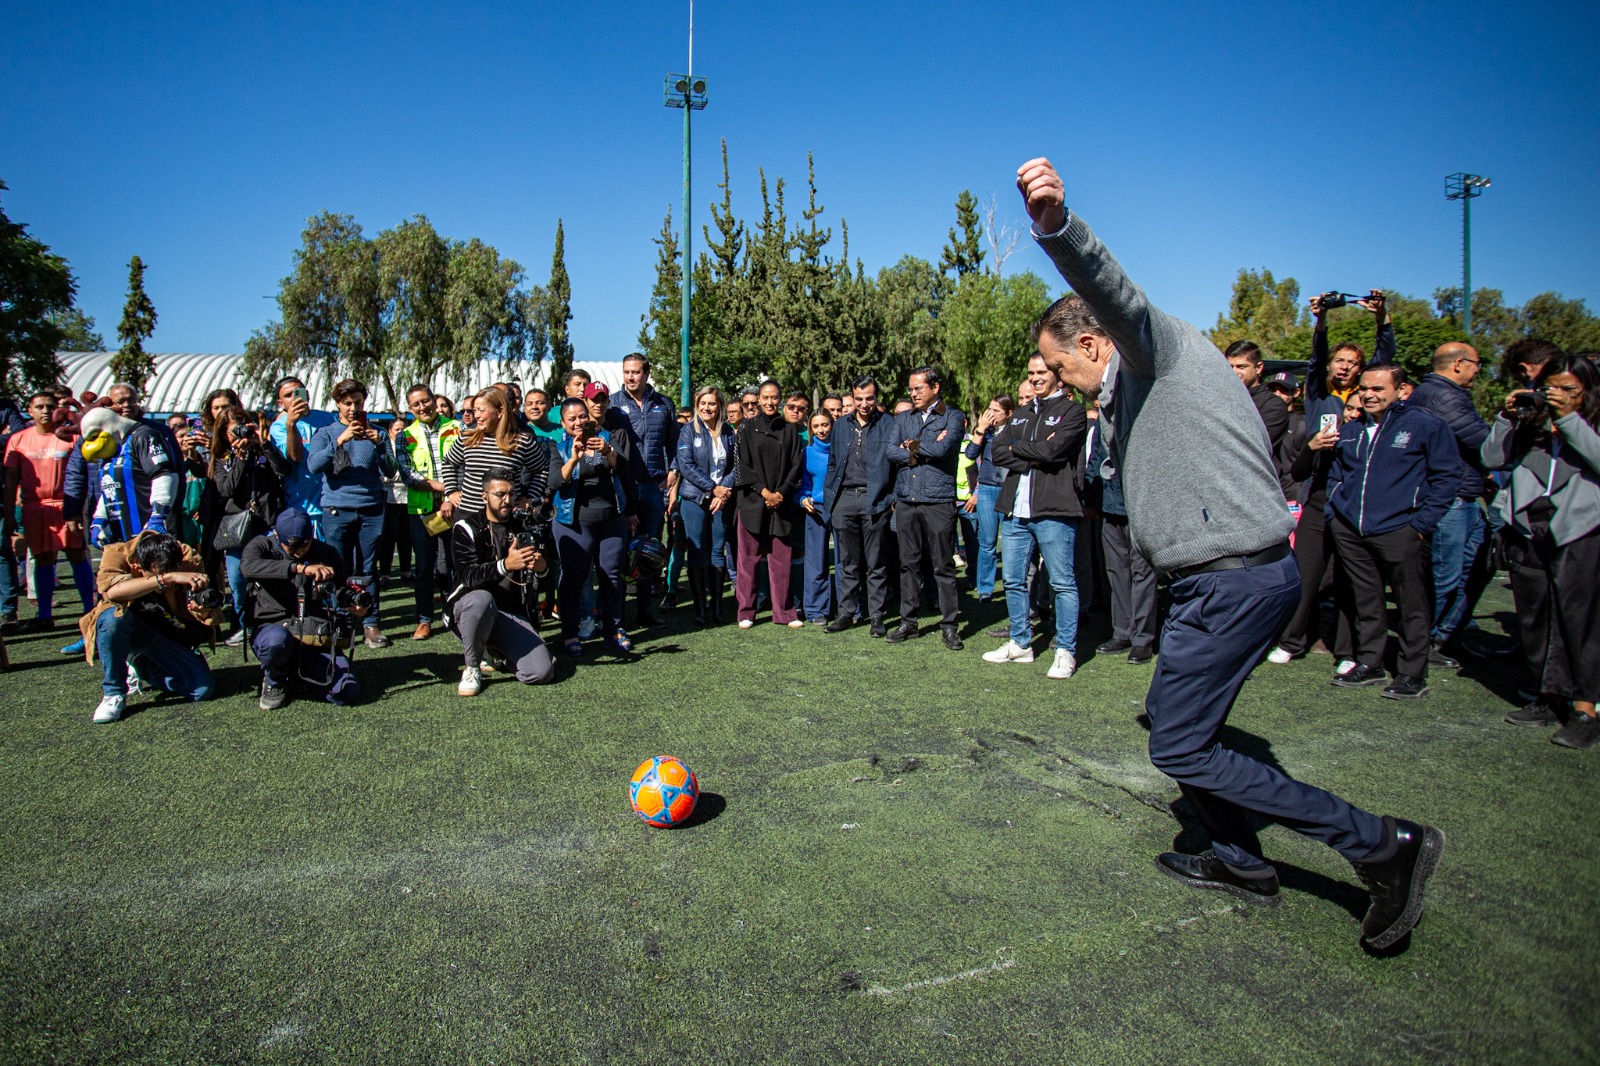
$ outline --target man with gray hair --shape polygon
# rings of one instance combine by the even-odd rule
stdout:
[[[1052,305],[1033,326],[1040,353],[1065,384],[1100,395],[1100,426],[1123,481],[1130,533],[1136,548],[1170,578],[1171,600],[1156,673],[1146,701],[1151,763],[1176,780],[1211,835],[1213,849],[1199,856],[1166,853],[1156,859],[1161,872],[1193,887],[1224,891],[1252,903],[1278,903],[1277,872],[1262,859],[1252,814],[1278,821],[1341,851],[1371,891],[1372,903],[1360,929],[1362,945],[1381,950],[1399,941],[1421,917],[1424,884],[1436,867],[1445,837],[1435,828],[1372,814],[1220,743],[1219,734],[1245,680],[1274,641],[1299,600],[1299,573],[1287,543],[1291,525],[1268,448],[1267,432],[1248,394],[1200,330],[1155,308],[1077,214],[1067,212],[1062,178],[1048,159],[1036,158],[1020,166],[1016,180],[1033,223],[1032,234],[1075,292]]]

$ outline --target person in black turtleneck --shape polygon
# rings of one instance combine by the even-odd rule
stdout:
[[[735,439],[735,494],[738,544],[736,592],[739,627],[750,628],[754,623],[756,600],[756,572],[761,557],[767,557],[773,622],[797,628],[803,625],[788,600],[792,551],[788,539],[799,516],[793,499],[803,468],[803,452],[796,426],[785,421],[779,410],[782,390],[777,382],[769,380],[759,390],[757,412],[740,423]]]

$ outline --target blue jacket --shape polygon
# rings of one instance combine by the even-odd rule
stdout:
[[[1444,422],[1425,411],[1398,401],[1388,410],[1369,443],[1367,420],[1346,423],[1341,429],[1327,486],[1326,518],[1342,517],[1363,535],[1380,535],[1409,525],[1422,534],[1431,535],[1457,495],[1462,466],[1454,436]]]
[[[826,514],[826,478],[831,452],[831,436],[829,442],[813,439],[806,446],[800,482],[795,502],[802,502],[810,497],[820,514]]]
[[[306,468],[311,474],[322,476],[323,486],[319,500],[322,511],[338,508],[360,508],[384,505],[390,496],[384,479],[394,475],[396,467],[387,438],[381,434],[378,442],[362,439],[353,439],[338,447],[336,441],[347,427],[336,421],[315,431],[306,450]]]
[[[552,494],[553,511],[555,520],[569,527],[575,525],[575,516],[577,493],[577,482],[563,480],[562,469],[571,458],[574,439],[564,431],[557,445],[559,462],[552,464],[548,481]],[[624,470],[627,460],[626,454],[618,450],[618,465],[612,471],[612,481],[618,513],[626,515],[629,511],[629,497]],[[608,442],[612,442],[612,433],[600,428],[596,434]]]
[[[956,498],[955,481],[959,452],[965,436],[965,415],[940,399],[924,422],[923,413],[913,410],[895,417],[896,427],[887,453],[889,460],[896,468],[895,496],[897,500],[909,503],[931,503],[954,502]],[[912,464],[911,453],[903,444],[911,439],[919,442],[918,461]]]
[[[713,443],[709,429],[698,415],[679,433],[676,446],[675,465],[679,478],[678,491],[680,498],[694,502],[701,502],[707,499],[717,486],[733,489],[735,456],[734,451],[734,430],[727,422],[721,422],[718,433],[725,451],[724,465],[721,478],[712,479]]]
[[[893,469],[887,455],[896,431],[894,417],[878,411],[865,429],[864,456],[867,480],[866,491],[869,514],[877,515],[890,505],[894,486]],[[845,467],[851,446],[860,427],[853,416],[836,421],[830,440],[829,464],[824,482],[824,499],[835,503],[840,499]],[[831,521],[831,503],[824,515],[825,521]]]
[[[68,458],[65,474],[63,516],[68,519],[92,520],[98,512],[101,493],[101,474],[100,463],[84,460],[79,447],[73,447]]]
[[[620,410],[628,419],[633,454],[632,473],[635,481],[657,480],[666,476],[674,465],[681,429],[676,420],[676,411],[665,397],[653,389],[648,389],[642,404],[635,402],[624,389],[612,396],[613,409]]]
[[[969,435],[963,447],[963,454],[969,459],[977,461],[979,466],[978,484],[999,487],[1004,484],[1007,472],[994,464],[992,456],[992,444],[994,433],[998,430],[991,430],[985,437],[981,445],[972,441]]]
[[[1344,399],[1330,393],[1327,386],[1327,374],[1331,353],[1326,329],[1313,332],[1313,355],[1307,367],[1304,386],[1304,409],[1308,427],[1319,426],[1321,415],[1332,414],[1343,420]],[[1392,323],[1385,322],[1378,328],[1372,358],[1364,364],[1363,370],[1395,362],[1396,339]]]
[[[1431,373],[1417,384],[1407,402],[1408,406],[1428,411],[1446,423],[1456,439],[1463,466],[1458,495],[1461,499],[1475,500],[1483,493],[1484,477],[1479,451],[1490,432],[1490,425],[1478,415],[1470,390],[1439,374]]]

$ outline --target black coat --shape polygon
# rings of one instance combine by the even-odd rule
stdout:
[[[992,438],[992,459],[996,466],[1009,472],[995,507],[1004,516],[1012,513],[1022,474],[1031,473],[1030,513],[1035,517],[1081,517],[1084,511],[1076,489],[1077,461],[1088,432],[1086,409],[1064,393],[1018,408]]]
[[[779,415],[769,416],[759,413],[742,421],[735,437],[735,501],[740,521],[751,534],[787,537],[800,513],[793,496],[798,489],[804,464],[804,453],[797,429]],[[783,502],[775,509],[768,509],[760,492],[764,488],[784,496]]]

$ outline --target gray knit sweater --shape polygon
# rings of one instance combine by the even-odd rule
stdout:
[[[1267,432],[1245,387],[1216,348],[1198,329],[1157,309],[1081,219],[1071,212],[1061,232],[1034,236],[1073,290],[1084,300],[1118,348],[1102,398],[1101,427],[1109,427],[1110,461],[1121,476],[1132,539],[1154,568],[1163,572],[1198,565],[1223,556],[1252,553],[1285,542],[1293,526],[1271,457]]]

